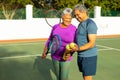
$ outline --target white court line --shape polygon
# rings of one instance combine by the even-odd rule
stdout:
[[[120,51],[120,49],[110,47],[101,45],[97,45],[97,46],[102,47],[113,50]]]
[[[30,55],[18,56],[6,57],[1,57],[0,60],[6,59],[10,59],[19,58],[32,57],[37,56],[41,56],[43,54],[37,54],[35,55]],[[110,50],[114,50],[110,48],[111,49],[98,49],[98,51]],[[49,53],[48,55],[50,55]]]
[[[42,54],[37,54],[33,55],[27,55],[21,56],[17,56],[5,57],[1,57],[0,60],[4,59],[8,59],[19,58],[31,57],[38,56],[42,56]],[[49,53],[48,55],[50,55]]]
[[[100,38],[102,39],[97,39],[97,41],[108,40],[120,40],[120,38]]]
[[[5,57],[1,57],[0,59],[7,59],[20,58],[29,57],[40,56],[40,54],[35,54],[37,55],[27,55],[21,56],[17,56]]]
[[[113,50],[111,49],[98,49],[98,51],[102,51],[109,50]]]
[[[0,46],[11,46],[22,45],[35,44],[45,44],[43,43],[34,43],[30,42],[32,43],[17,43],[11,44],[13,43],[7,44],[0,44]]]
[[[3,59],[7,59],[20,58],[28,57],[41,56],[41,54],[38,54],[34,55],[30,55],[18,56],[5,57],[1,57],[0,60]],[[27,43],[23,43],[19,44],[21,43],[17,43],[11,44],[13,43],[7,44],[0,44],[0,46],[11,46],[22,45],[35,44],[39,44],[39,43],[29,42]],[[44,44],[43,42],[42,44]],[[42,43],[40,43],[40,44],[41,44]],[[48,55],[49,55],[49,54],[48,53]]]
[[[5,59],[9,59],[18,58],[31,57],[37,56],[41,56],[43,54],[37,54],[35,55],[30,55],[18,56],[6,57],[1,57],[0,60]],[[105,49],[98,49],[98,51],[111,50],[113,50],[120,51],[120,49],[118,49],[106,46],[100,45],[96,45],[100,47],[107,48]],[[50,55],[49,53],[48,55]]]
[[[21,56],[17,56],[5,57],[1,57],[0,60],[7,59],[11,59],[18,58],[31,57],[37,56],[41,56],[43,54],[38,54],[34,55],[27,55]],[[50,55],[49,53],[48,55]]]

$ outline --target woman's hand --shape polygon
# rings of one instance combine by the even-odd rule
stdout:
[[[42,59],[46,59],[47,53],[43,52],[42,55]]]
[[[42,55],[42,59],[45,59],[48,53],[48,49],[49,48],[45,47],[43,52]]]

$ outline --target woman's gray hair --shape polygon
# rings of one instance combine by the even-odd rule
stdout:
[[[61,17],[66,14],[68,14],[72,15],[73,10],[70,8],[65,8],[62,13],[61,16]]]
[[[81,4],[77,4],[74,8],[74,10],[79,10],[81,12],[87,11],[86,12],[88,15],[88,10],[85,6]]]

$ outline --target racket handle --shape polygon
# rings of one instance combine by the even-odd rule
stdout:
[[[65,50],[64,54],[63,55],[63,60],[69,60],[71,55],[70,52],[71,51]],[[66,56],[67,56],[67,57],[66,58]],[[69,56],[69,57],[68,58],[68,56]]]

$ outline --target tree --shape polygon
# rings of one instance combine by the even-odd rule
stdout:
[[[90,9],[88,10],[91,10],[92,15],[93,13],[94,6],[99,6],[103,7],[100,9],[102,9],[102,13],[106,15],[107,13],[107,15],[111,15],[110,9],[111,10],[116,11],[120,11],[120,5],[119,7],[120,3],[120,0],[23,0],[25,1],[21,0],[0,0],[0,10],[4,11],[2,13],[6,19],[13,19],[13,18],[16,13],[16,9],[22,8],[26,6],[26,4],[31,4],[35,7],[41,9],[48,9],[52,8],[60,10],[66,7],[68,7],[72,8],[77,4],[83,4],[88,8]]]
[[[54,3],[55,3],[54,0],[32,0],[32,2],[33,2],[35,7],[43,9],[47,9],[53,7]]]
[[[53,5],[57,6],[54,8],[61,9],[67,7],[69,7],[73,8],[74,6],[75,5],[79,3],[79,0],[55,0],[55,4]]]
[[[32,5],[32,1],[30,0],[23,0],[25,1],[21,0],[0,0],[0,6],[3,11],[3,15],[4,15],[6,19],[13,19],[14,15],[15,15],[16,9],[23,7],[27,4],[31,3]]]
[[[36,3],[40,3],[40,1],[43,1],[44,5],[45,6],[41,8],[44,9],[53,8],[59,10],[60,10],[66,7],[68,7],[72,8],[77,4],[83,4],[87,7],[89,11],[89,16],[90,14],[93,18],[94,12],[94,6],[101,6],[102,12],[104,16],[110,15],[108,16],[112,15],[111,10],[113,10],[115,14],[115,11],[120,11],[120,5],[119,7],[120,3],[120,0],[34,0],[39,2]],[[51,3],[50,7],[47,7],[48,2],[49,3]],[[41,5],[43,4],[38,4]]]

